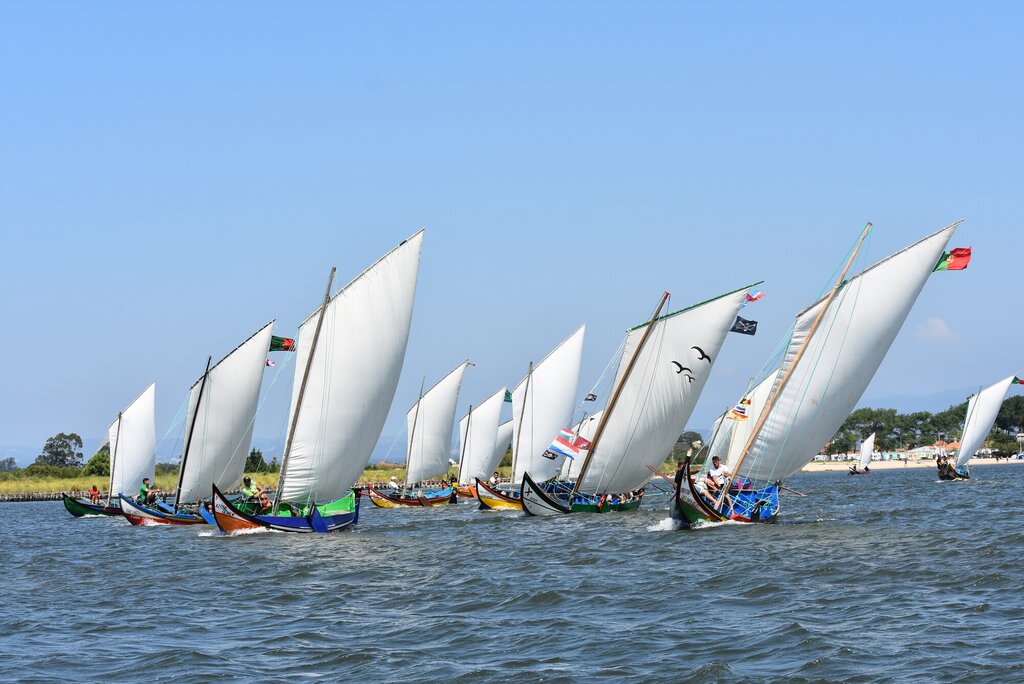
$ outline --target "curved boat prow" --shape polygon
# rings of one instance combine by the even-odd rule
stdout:
[[[532,480],[528,473],[524,473],[521,490],[522,494],[522,509],[529,516],[554,516],[573,512],[570,506],[558,500],[545,491]]]

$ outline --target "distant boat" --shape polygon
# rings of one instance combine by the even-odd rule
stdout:
[[[781,360],[768,365],[769,370],[756,387],[771,386],[762,405],[754,408],[744,438],[736,441],[726,492],[711,492],[707,485],[708,463],[696,475],[677,478],[676,512],[687,525],[703,521],[772,522],[779,511],[779,484],[798,472],[835,433],[855,405],[876,372],[956,228],[959,221],[882,260],[849,280],[845,278],[872,227],[867,224],[834,285],[822,298],[798,314],[789,338],[781,351]],[[710,447],[712,454],[722,440],[730,440],[729,430],[720,429]]]
[[[864,440],[861,447],[859,462],[852,467],[847,473],[851,475],[863,475],[870,474],[870,469],[869,467],[873,452],[876,433],[872,433],[869,437]]]
[[[512,406],[512,484],[506,489],[492,487],[481,478],[478,482],[478,496],[482,505],[488,508],[506,510],[522,510],[519,492],[515,487],[527,471],[536,472],[546,480],[555,476],[561,465],[561,458],[552,459],[546,456],[553,435],[571,421],[574,409],[586,326],[582,325],[537,364],[530,364],[526,375],[511,392]]]
[[[421,482],[447,473],[451,451],[452,431],[460,387],[465,369],[471,364],[468,360],[461,363],[425,393],[421,388],[420,397],[407,413],[407,460],[405,485],[401,491],[391,492],[368,488],[373,503],[379,507],[432,506],[455,501],[455,495],[451,486],[432,489],[416,489]]]
[[[214,485],[214,514],[219,527],[227,533],[264,528],[292,532],[330,532],[358,522],[359,498],[351,489],[368,463],[392,404],[407,347],[424,231],[420,231],[387,253],[332,297],[333,269],[322,304],[299,326],[295,377],[286,444],[274,506],[268,514],[249,514],[232,504]]]
[[[137,491],[144,478],[154,479],[155,475],[156,434],[155,429],[155,382],[150,385],[120,413],[108,429],[108,443],[110,452],[108,489],[110,500],[100,507],[86,500],[63,494],[64,505],[73,516],[92,515],[122,515],[118,495],[124,491]]]
[[[993,426],[1010,386],[1014,383],[1016,376],[1009,376],[969,397],[962,435],[955,462],[945,467],[939,466],[938,477],[943,480],[970,479],[970,472],[967,464],[981,446]]]
[[[570,488],[546,490],[532,472],[523,475],[523,510],[532,515],[553,515],[574,512],[602,512],[632,510],[639,507],[650,472],[667,458],[694,408],[727,335],[751,285],[681,310],[661,315],[670,295],[665,292],[650,320],[628,331],[609,398],[593,430],[593,438],[580,440],[584,425],[578,424],[579,434],[569,436],[580,451],[579,472]]]
[[[274,325],[272,320],[258,330],[212,367],[208,358],[206,372],[190,387],[185,426],[185,443],[179,471],[179,480],[173,506],[164,504],[148,505],[121,494],[121,509],[126,518],[134,525],[176,525],[215,524],[215,519],[201,498],[215,485],[225,491],[240,484],[251,441],[253,426]]]

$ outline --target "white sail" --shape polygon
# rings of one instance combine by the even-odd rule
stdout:
[[[604,412],[603,410],[599,410],[592,415],[585,418],[574,426],[574,431],[577,435],[589,441],[593,440],[597,427]],[[573,459],[565,458],[560,469],[559,480],[575,480],[579,475],[585,457],[578,457]]]
[[[964,466],[973,456],[981,446],[991,429],[1011,384],[1016,376],[1011,376],[1002,380],[972,396],[968,402],[967,413],[956,462],[957,469]]]
[[[952,224],[876,264],[846,282],[827,306],[827,296],[798,315],[790,342],[775,381],[776,388],[791,368],[789,379],[776,396],[768,416],[740,466],[738,474],[759,481],[781,480],[797,472],[818,453],[850,413],[876,372],[958,224]],[[819,312],[823,315],[816,332],[808,338]],[[794,361],[806,343],[803,355],[794,367]]]
[[[112,497],[120,493],[136,495],[144,477],[153,478],[155,469],[156,434],[155,429],[155,382],[147,387],[120,415],[108,428],[108,436],[111,459],[111,470],[110,491]]]
[[[561,463],[560,459],[548,459],[543,456],[551,442],[571,421],[574,409],[582,355],[585,325],[581,326],[546,356],[512,391],[514,483],[519,483],[527,471],[535,481],[540,482],[550,479],[557,473]]]
[[[744,405],[746,420],[739,419],[732,409],[727,413],[720,426],[713,432],[714,436],[709,451],[709,455],[705,462],[709,464],[716,455],[731,473],[739,456],[764,408],[775,381],[776,371],[769,374],[743,397],[750,402]]]
[[[254,334],[210,369],[205,379],[201,378],[190,389],[184,435],[191,435],[181,475],[179,502],[194,502],[210,495],[213,483],[224,491],[240,483],[250,446],[258,400],[274,323],[270,322]]]
[[[425,393],[407,413],[407,466],[406,483],[410,485],[447,472],[451,455],[452,431],[459,391],[464,373],[469,361],[464,361]]]
[[[479,405],[473,408],[471,413],[460,421],[461,464],[459,471],[459,484],[465,486],[473,483],[477,477],[484,481],[489,478],[497,464],[494,455],[499,426],[500,414],[507,389],[503,387]]]
[[[323,311],[324,322],[313,358],[302,406],[296,419],[300,387],[321,309],[317,309],[299,328],[295,378],[289,424],[291,448],[283,464],[281,500],[326,502],[345,495],[362,472],[378,440],[394,397],[407,346],[423,237],[422,230],[391,251],[333,296]]]
[[[490,473],[494,472],[511,447],[512,442],[513,424],[510,419],[498,426],[497,436],[492,460],[487,463],[494,464],[489,466]]]
[[[870,464],[874,448],[876,433],[872,433],[869,437],[864,440],[861,446],[860,465],[861,469],[867,468]]]
[[[625,371],[649,324],[644,324],[628,332],[614,387],[622,387],[618,401],[608,418],[599,441],[595,446],[578,490],[588,493],[620,493],[640,488],[651,477],[648,467],[657,467],[667,458],[686,423],[709,376],[712,366],[749,290],[745,287],[692,307],[662,316],[658,319],[631,372],[622,384]]]

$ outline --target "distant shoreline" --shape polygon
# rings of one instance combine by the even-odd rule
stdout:
[[[888,461],[872,461],[868,467],[872,471],[935,468],[935,460],[909,460],[905,462],[898,460],[890,460]],[[802,468],[801,473],[839,472],[844,472],[849,470],[854,461],[814,461]],[[969,461],[968,466],[972,468],[977,466],[996,465],[997,461],[991,458],[974,458]],[[999,465],[1007,464],[1024,465],[1024,460],[1013,460],[1002,458],[998,460]]]

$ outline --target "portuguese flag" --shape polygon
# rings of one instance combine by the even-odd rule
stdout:
[[[1015,376],[1011,384],[1020,384],[1024,385],[1024,379]]]
[[[971,247],[966,248],[955,248],[949,252],[944,252],[942,256],[933,271],[947,271],[962,270],[966,268],[970,261],[971,257]]]
[[[288,351],[292,352],[296,351],[295,339],[291,338],[272,336],[271,342],[269,347],[269,351]]]

